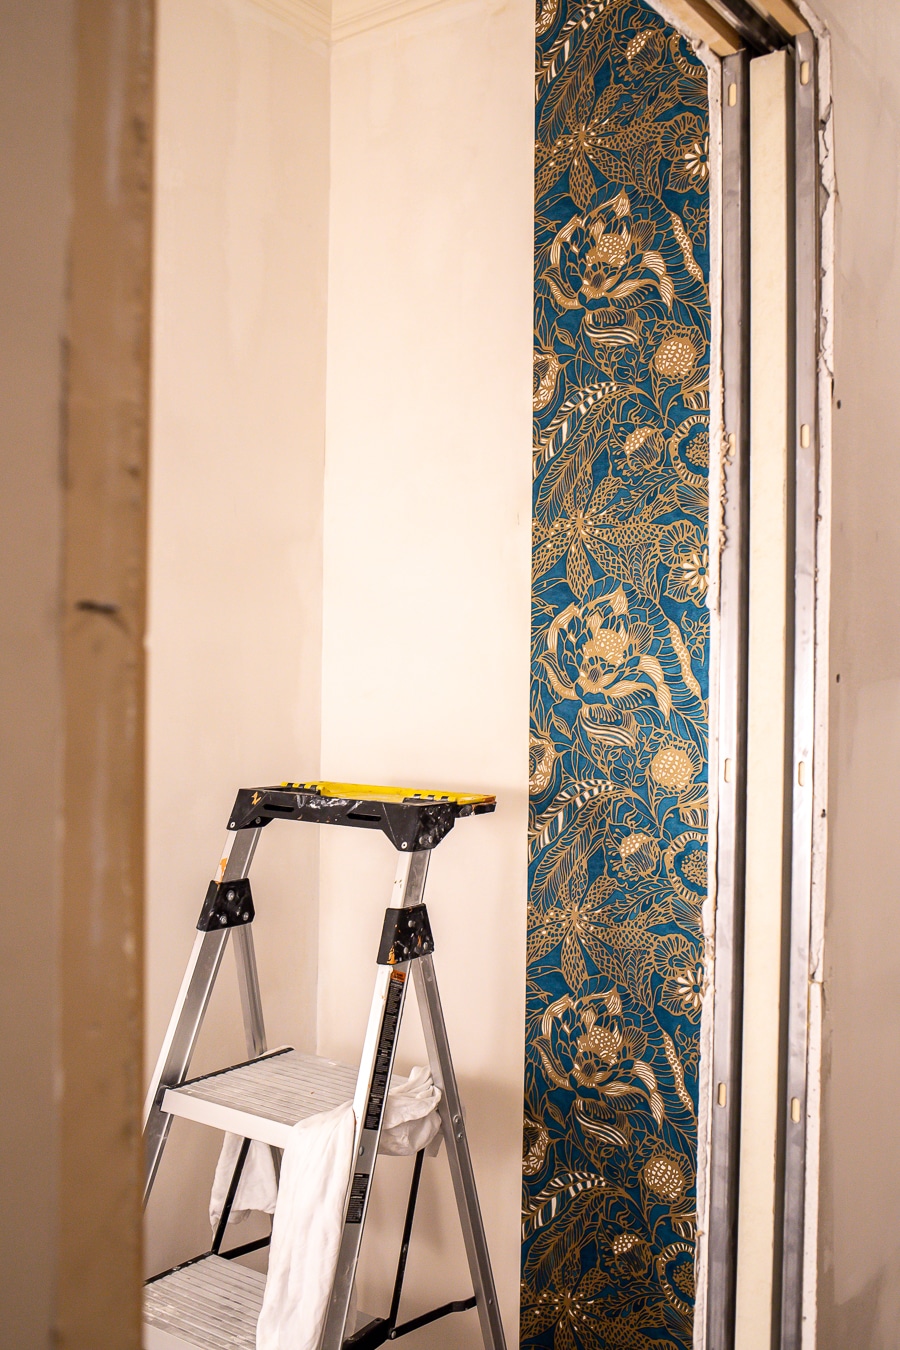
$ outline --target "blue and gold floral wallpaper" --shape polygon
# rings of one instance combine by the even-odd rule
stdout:
[[[537,27],[532,696],[527,1042],[521,1345],[529,1350],[610,1347],[684,1350],[692,1344],[700,1017],[704,986],[701,909],[707,893],[709,340],[709,112],[707,71],[686,41],[644,0],[539,0]]]

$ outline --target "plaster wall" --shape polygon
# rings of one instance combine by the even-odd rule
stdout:
[[[896,1066],[900,1021],[900,946],[896,918],[896,866],[893,852],[900,798],[895,767],[900,751],[900,520],[897,509],[900,486],[896,408],[896,317],[900,303],[900,257],[897,239],[900,187],[897,145],[900,138],[900,11],[892,0],[820,0],[816,10],[831,32],[833,69],[835,158],[837,179],[832,490],[829,848],[824,974],[824,1045],[819,1233],[818,1344],[821,1350],[893,1350],[900,1321],[900,1166],[897,1147],[900,1089]]]
[[[523,1059],[529,666],[533,152],[533,11],[529,3],[462,2],[404,16],[337,42],[333,51],[323,658],[322,769],[327,777],[497,792],[497,814],[461,822],[433,856],[427,898],[437,945],[436,961],[509,1342],[517,1344]],[[319,1052],[356,1059],[373,986],[375,952],[393,875],[393,851],[378,835],[334,830],[320,841]],[[409,1316],[469,1290],[444,1155],[427,1164],[408,1275]],[[402,1216],[383,1188],[375,1199],[359,1306],[385,1308]],[[474,1313],[448,1318],[419,1334],[424,1347],[468,1347],[478,1338]],[[424,1059],[414,1010],[398,1058],[403,1069]],[[409,1160],[387,1160],[389,1178],[408,1174]]]
[[[317,773],[319,749],[322,498],[324,427],[328,116],[328,53],[325,43],[251,0],[160,0],[159,27],[149,645],[147,973],[146,1060],[151,1070],[182,977],[202,897],[213,874],[236,787]],[[270,1043],[313,1049],[315,1036],[317,832],[276,826],[265,832],[254,866],[255,933]],[[176,1120],[148,1213],[146,1266],[155,1272],[204,1249],[210,1238],[205,1211],[219,1138],[210,1131]],[[230,950],[194,1062],[196,1072],[246,1057]],[[257,1235],[249,1223],[237,1233],[242,1241]]]
[[[55,1237],[58,1198],[56,1045],[58,908],[60,899],[59,846],[62,815],[60,610],[64,364],[74,62],[73,7],[67,0],[38,0],[26,6],[3,0],[0,9],[0,229],[4,243],[0,282],[0,572],[5,580],[0,589],[0,796],[6,822],[3,861],[5,904],[0,960],[0,1080],[5,1085],[0,1128],[0,1303],[5,1343],[20,1350],[43,1350],[50,1342],[54,1317]]]

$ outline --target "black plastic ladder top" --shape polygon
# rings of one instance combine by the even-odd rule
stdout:
[[[418,793],[401,789],[375,789],[345,784],[343,792],[325,791],[317,784],[285,784],[279,786],[240,789],[227,825],[230,831],[262,827],[277,819],[381,830],[398,851],[430,851],[447,835],[460,818],[493,812],[497,803],[493,796],[476,794]]]

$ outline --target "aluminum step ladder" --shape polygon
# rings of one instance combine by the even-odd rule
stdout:
[[[143,1350],[253,1350],[266,1277],[233,1259],[268,1243],[267,1238],[222,1252],[222,1242],[251,1140],[270,1145],[277,1166],[295,1122],[353,1100],[356,1123],[353,1176],[349,1184],[335,1278],[319,1350],[370,1350],[448,1314],[476,1306],[485,1350],[506,1350],[456,1079],[432,959],[434,944],[423,896],[431,852],[460,818],[494,811],[496,799],[485,795],[416,792],[395,788],[315,782],[239,791],[230,817],[225,848],[201,909],[197,936],[154,1072],[145,1107],[146,1203],[155,1179],[174,1115],[244,1138],[210,1251],[146,1282]],[[358,1069],[286,1047],[268,1051],[252,934],[254,907],[248,874],[262,830],[276,819],[382,830],[397,851],[397,870],[377,956],[375,989],[360,1063]],[[349,1311],[400,1024],[410,977],[415,985],[432,1075],[441,1095],[439,1111],[474,1294],[399,1324],[399,1305],[423,1158],[416,1156],[390,1313],[348,1327]],[[233,935],[248,1062],[188,1081],[190,1062],[228,940]]]

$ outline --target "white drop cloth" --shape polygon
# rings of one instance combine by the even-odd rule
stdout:
[[[434,1083],[430,1069],[418,1066],[412,1069],[408,1079],[395,1081],[388,1092],[378,1152],[393,1156],[408,1156],[426,1147],[432,1157],[437,1153],[440,1143],[440,1119],[438,1113],[441,1093]]]
[[[355,1120],[351,1102],[295,1124],[282,1160],[280,1188],[276,1184],[269,1146],[252,1142],[231,1213],[237,1222],[253,1208],[274,1214],[267,1283],[257,1331],[257,1350],[317,1350],[332,1286],[352,1169]],[[440,1146],[439,1093],[427,1068],[415,1067],[407,1080],[396,1080],[387,1095],[379,1152],[396,1156],[412,1154],[426,1147],[431,1154]],[[210,1203],[210,1223],[215,1226],[222,1211],[242,1139],[226,1134],[216,1171]]]
[[[284,1153],[278,1199],[275,1210],[264,1299],[257,1327],[257,1350],[317,1350],[324,1325],[338,1255],[346,1197],[352,1169],[355,1121],[351,1102],[296,1124]]]
[[[237,1223],[244,1221],[253,1210],[274,1213],[277,1197],[277,1183],[271,1151],[268,1145],[257,1141],[252,1141],[246,1158],[229,1221]],[[209,1213],[210,1225],[215,1230],[220,1219],[243,1141],[242,1136],[226,1133],[216,1168],[210,1198]]]
[[[439,1147],[440,1122],[437,1112],[441,1092],[434,1086],[430,1070],[414,1066],[408,1079],[396,1079],[388,1094],[379,1151],[385,1155],[406,1156],[426,1147],[432,1156]],[[253,1211],[274,1214],[278,1189],[270,1147],[264,1143],[252,1141],[247,1155],[229,1221],[240,1224]],[[210,1226],[215,1229],[221,1215],[242,1143],[242,1136],[226,1133],[218,1161],[211,1192],[209,1210]]]

